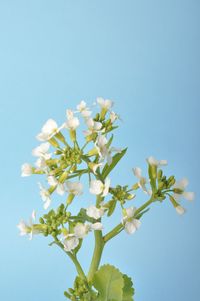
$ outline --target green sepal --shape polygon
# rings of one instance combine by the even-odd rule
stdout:
[[[105,205],[106,208],[108,208],[107,216],[111,216],[113,213],[115,209],[117,202],[117,200],[112,200],[114,199],[111,200],[107,203]]]

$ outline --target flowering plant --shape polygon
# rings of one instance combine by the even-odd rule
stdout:
[[[124,230],[131,235],[140,228],[143,215],[148,211],[151,204],[156,202],[161,203],[168,199],[179,214],[183,214],[185,210],[180,204],[180,199],[184,198],[190,201],[194,198],[194,193],[185,191],[188,182],[186,178],[177,182],[174,176],[166,177],[161,168],[167,164],[167,160],[157,160],[153,157],[147,158],[148,178],[144,177],[139,167],[133,168],[133,173],[137,179],[134,184],[122,186],[111,186],[110,174],[125,154],[127,149],[119,149],[112,146],[113,138],[112,132],[119,126],[115,125],[119,119],[118,115],[112,111],[113,101],[97,98],[97,104],[100,108],[92,118],[92,112],[82,100],[75,111],[66,110],[66,121],[60,126],[52,119],[47,120],[37,138],[42,143],[31,152],[37,159],[34,166],[27,163],[22,165],[22,176],[25,177],[33,174],[44,175],[48,186],[46,189],[46,184],[39,183],[40,194],[43,201],[43,206],[46,211],[51,205],[53,193],[60,195],[61,201],[57,209],[51,209],[41,217],[37,223],[34,210],[29,224],[21,220],[18,226],[21,235],[29,235],[30,239],[36,234],[41,234],[45,236],[51,236],[53,240],[50,245],[56,245],[64,251],[74,264],[77,272],[73,287],[63,293],[69,300],[94,301],[133,301],[134,290],[132,280],[113,266],[108,264],[99,267],[104,248],[110,240]],[[95,246],[88,274],[85,273],[78,259],[78,253],[85,238],[90,232],[94,232]],[[85,204],[75,215],[73,211],[73,204],[79,196],[83,194],[82,176],[88,175],[89,183],[87,190],[97,198],[93,204]],[[104,229],[103,220],[106,216],[110,218],[117,208],[122,211],[122,218],[114,228],[108,232]],[[149,199],[138,208],[129,205],[131,201],[135,202],[136,193],[138,189],[142,190]],[[77,129],[80,125],[79,114],[82,118],[85,126],[83,147],[77,139]],[[68,139],[63,135],[67,130],[69,134]]]

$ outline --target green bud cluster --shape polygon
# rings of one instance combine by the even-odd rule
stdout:
[[[39,221],[41,224],[45,224],[47,226],[46,229],[43,234],[46,236],[51,235],[55,237],[58,235],[60,235],[62,233],[62,229],[60,227],[67,223],[71,214],[70,212],[66,212],[64,204],[61,204],[57,209],[56,211],[54,210],[53,209],[48,212],[48,214],[42,215],[44,216],[40,218]]]
[[[131,200],[134,196],[130,193],[128,191],[128,185],[124,186],[118,185],[114,188],[110,188],[110,192],[113,196],[112,200],[120,201],[121,204],[123,204],[127,201],[125,200]]]
[[[63,152],[60,159],[60,164],[62,168],[66,168],[73,165],[81,164],[82,160],[81,158],[82,154],[81,150],[77,147],[76,146],[72,147],[68,146],[63,150]]]
[[[64,295],[68,298],[73,301],[92,301],[96,300],[96,293],[90,289],[89,289],[88,285],[85,281],[85,280],[80,277],[77,276],[75,279],[74,283],[74,287],[68,289],[68,292],[65,292]]]
[[[165,194],[165,190],[169,190],[175,183],[176,181],[174,176],[171,176],[168,178],[164,175],[162,170],[158,170],[157,176],[157,180],[158,184],[157,190],[155,194],[156,199],[160,201],[162,201],[166,198]]]

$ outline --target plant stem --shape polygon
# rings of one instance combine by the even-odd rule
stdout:
[[[100,262],[104,246],[104,241],[102,235],[102,231],[94,231],[95,239],[95,246],[93,255],[90,267],[88,274],[88,278],[87,276],[89,282],[92,281],[93,277],[95,273],[98,269]]]
[[[155,201],[154,198],[153,194],[151,197],[151,198],[140,207],[136,210],[134,215],[137,217],[137,215],[152,203]]]
[[[117,235],[124,229],[124,225],[121,223],[120,223],[104,236],[104,243],[106,243],[111,239]],[[149,200],[136,210],[135,215],[136,218],[137,216],[137,215],[147,207],[153,202],[154,202],[154,200],[153,195]]]
[[[82,278],[87,281],[86,275],[85,274],[76,256],[77,255],[75,255],[70,252],[65,251],[63,246],[61,242],[57,239],[55,239],[56,246],[57,244],[70,258],[74,264],[76,268],[77,272],[81,278]]]

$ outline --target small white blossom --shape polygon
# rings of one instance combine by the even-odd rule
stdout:
[[[49,185],[52,186],[56,186],[56,191],[59,195],[63,195],[65,192],[66,191],[65,188],[64,184],[60,183],[59,182],[54,176],[48,176],[47,180]]]
[[[79,182],[72,182],[68,181],[67,180],[66,185],[68,192],[74,195],[81,195],[83,192],[83,184]]]
[[[29,164],[28,163],[24,163],[21,168],[21,175],[22,177],[26,177],[32,175],[33,171],[33,167]]]
[[[136,208],[132,207],[128,208],[126,208],[125,211],[122,221],[125,227],[125,231],[129,234],[133,234],[136,230],[138,230],[141,225],[141,222],[137,219],[134,218],[134,213],[135,215]]]
[[[114,123],[116,119],[117,120],[119,118],[117,114],[116,113],[112,111],[110,114],[110,117],[111,123]]]
[[[100,195],[101,193],[104,198],[109,192],[110,183],[110,179],[108,178],[106,178],[105,183],[104,185],[100,180],[92,180],[90,183],[90,188],[89,190],[91,194]]]
[[[135,176],[139,179],[138,185],[144,192],[145,193],[149,195],[153,194],[152,193],[151,189],[147,189],[146,184],[148,184],[148,182],[146,178],[142,176],[142,172],[141,168],[137,167],[135,168],[133,168],[133,172]]]
[[[64,250],[68,252],[70,252],[75,249],[78,245],[79,243],[79,239],[73,234],[68,234],[68,235],[64,237],[61,241],[64,247]]]
[[[43,143],[37,147],[32,150],[32,155],[37,157],[41,157],[45,159],[46,160],[50,159],[51,158],[51,154],[49,153],[48,152],[50,145],[47,141],[46,143]]]
[[[86,209],[86,214],[90,217],[96,219],[96,220],[100,218],[104,215],[104,209],[103,207],[99,208],[95,207],[97,206],[92,205]]]
[[[88,128],[88,130],[84,131],[85,136],[88,136],[94,133],[96,133],[100,131],[102,127],[102,123],[101,122],[97,122],[92,119],[94,118],[89,118],[86,120],[86,124]]]
[[[176,201],[179,201],[182,197],[189,201],[193,201],[195,196],[194,192],[188,192],[184,190],[187,188],[187,187],[189,183],[188,179],[184,178],[183,179],[179,181],[174,184],[173,189],[178,189],[182,190],[182,194],[174,193],[173,197],[174,197]]]
[[[67,120],[65,124],[65,127],[71,130],[76,130],[76,129],[80,124],[79,119],[76,117],[74,117],[74,114],[72,110],[67,110],[66,112]]]
[[[95,223],[91,224],[90,225],[90,229],[96,231],[97,230],[101,230],[99,231],[103,230],[103,226],[102,223],[98,222]]]
[[[100,97],[98,98],[96,99],[98,100],[96,100],[100,107],[103,109],[109,110],[113,105],[113,101],[112,101],[108,99],[104,99]]]
[[[20,231],[20,235],[23,236],[29,234],[29,239],[31,240],[33,236],[36,232],[35,230],[34,232],[32,225],[36,218],[36,214],[34,210],[33,210],[29,223],[24,222],[26,221],[21,220],[17,226]]]
[[[38,134],[36,138],[40,141],[48,141],[50,139],[59,132],[61,128],[58,128],[57,122],[52,119],[48,119],[47,121],[42,128],[41,132]]]
[[[149,156],[151,157],[147,158],[147,161],[149,165],[153,165],[158,167],[159,166],[164,166],[168,164],[167,161],[168,160],[158,160],[153,157],[153,156]]]
[[[46,163],[46,160],[42,157],[40,157],[36,160],[35,165],[39,170],[43,170],[46,171],[48,167]]]
[[[90,228],[88,224],[79,223],[78,222],[74,228],[74,233],[77,238],[82,239],[87,235],[90,229]]]
[[[123,150],[112,147],[109,149],[107,146],[108,141],[104,135],[99,135],[97,138],[95,145],[99,155],[101,161],[104,161],[105,158],[109,166],[112,162],[112,152],[120,153]]]
[[[38,183],[40,191],[40,195],[44,203],[43,207],[44,207],[45,210],[48,209],[49,205],[50,207],[51,201],[50,195],[49,191],[44,188],[41,183]]]
[[[77,106],[77,109],[81,114],[84,118],[88,118],[91,114],[92,113],[87,106],[85,101],[82,100]]]
[[[185,209],[181,206],[179,205],[175,207],[176,211],[179,215],[183,215],[185,213]]]

